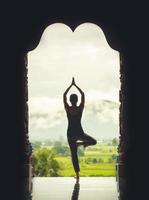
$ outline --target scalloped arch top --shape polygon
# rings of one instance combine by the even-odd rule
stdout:
[[[112,41],[110,37],[107,33],[108,32],[104,31],[104,28],[102,28],[98,25],[94,23],[90,22],[86,22],[78,24],[74,27],[75,26],[68,25],[65,23],[60,22],[56,22],[56,23],[49,24],[49,25],[45,27],[47,28],[42,28],[38,34],[38,36],[32,44],[32,46],[27,50],[30,51],[31,51],[38,47],[38,45],[39,45],[42,38],[44,38],[44,34],[45,36],[46,34],[50,29],[50,31],[54,30],[57,25],[58,25],[64,29],[68,29],[66,30],[70,33],[76,33],[81,31],[88,26],[92,27],[92,29],[98,29],[99,33],[100,31],[100,35],[101,35],[105,38],[106,42],[110,48],[113,48],[111,49],[119,51],[118,47],[117,49],[116,46]],[[59,28],[59,34],[61,34],[61,30]]]

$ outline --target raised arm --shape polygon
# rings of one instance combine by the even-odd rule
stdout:
[[[74,80],[74,79],[73,77],[73,82],[72,83],[79,91],[81,95],[81,101],[80,105],[83,109],[84,106],[85,100],[85,95],[83,91],[77,86]]]
[[[63,100],[65,109],[67,109],[69,106],[67,102],[67,94],[71,87],[72,87],[72,82],[71,84],[66,90],[63,95]]]

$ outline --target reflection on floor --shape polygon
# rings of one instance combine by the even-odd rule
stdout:
[[[117,191],[115,178],[111,177],[103,177],[105,178],[99,177],[94,177],[96,178],[88,177],[81,177],[79,182],[77,183],[75,179],[72,177],[68,177],[66,178],[62,177],[54,178],[56,177],[44,178],[37,178],[37,177],[33,179],[33,200],[117,200]]]

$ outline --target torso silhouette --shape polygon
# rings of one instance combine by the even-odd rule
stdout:
[[[78,137],[84,133],[81,123],[81,119],[83,110],[81,106],[70,106],[66,109],[68,121],[68,126],[67,133],[68,137],[74,138]]]

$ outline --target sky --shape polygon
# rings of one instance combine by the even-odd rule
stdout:
[[[102,29],[97,25],[90,23],[85,23],[78,26],[74,32],[66,25],[61,23],[56,23],[47,27],[43,33],[39,44],[35,50],[28,52],[28,74],[29,96],[29,136],[31,141],[36,140],[57,139],[61,136],[66,139],[67,125],[67,119],[63,104],[63,94],[66,89],[71,83],[72,77],[75,77],[76,84],[85,92],[85,106],[82,121],[84,132],[98,139],[103,138],[111,138],[119,136],[119,91],[120,87],[119,72],[119,52],[111,49],[107,42]],[[68,94],[68,100],[70,94],[76,92],[79,96],[79,103],[80,101],[80,95],[74,86]]]

